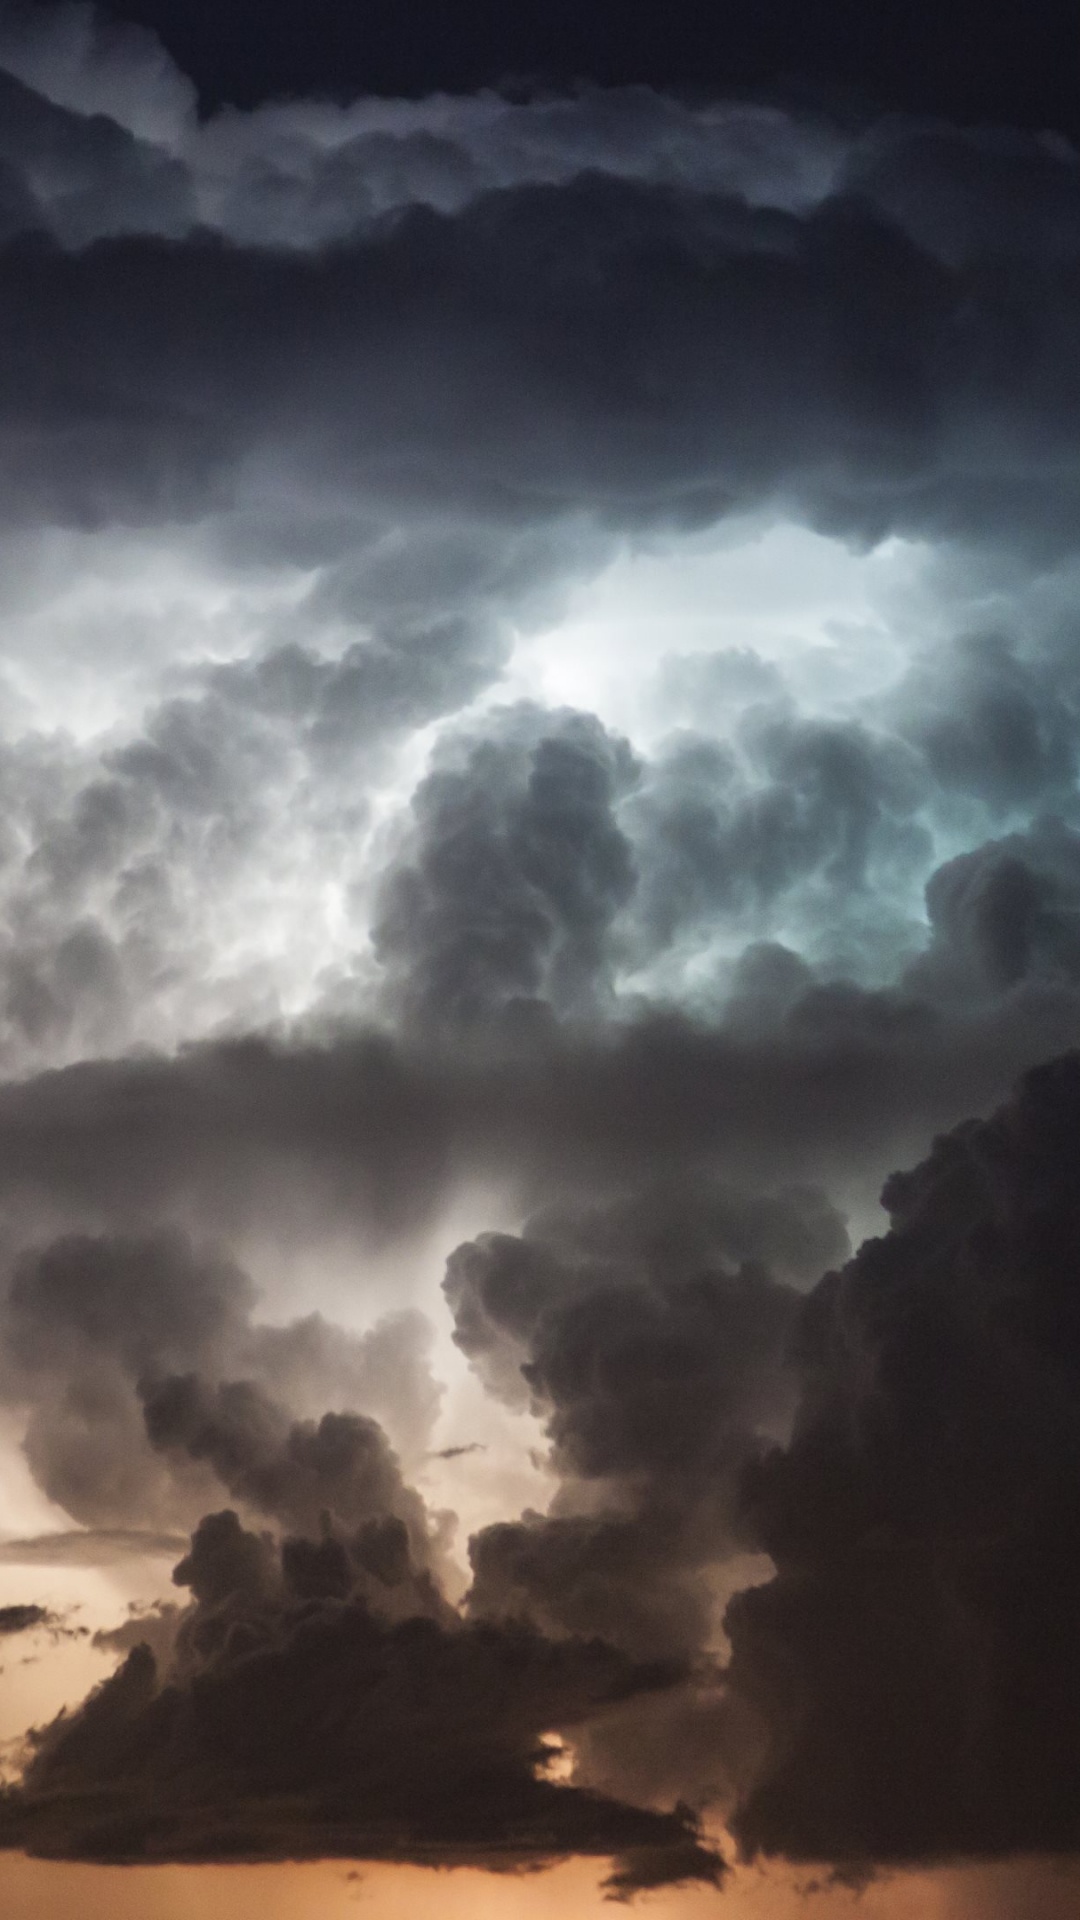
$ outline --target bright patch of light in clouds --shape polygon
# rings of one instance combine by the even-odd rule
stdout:
[[[890,683],[906,661],[899,616],[911,599],[928,549],[894,537],[865,553],[793,523],[743,523],[670,542],[628,546],[599,576],[573,590],[565,618],[553,627],[520,638],[499,694],[588,709],[644,745],[676,724],[709,727],[716,717],[679,700],[678,678],[662,671],[669,660],[727,651],[753,654],[778,669],[788,690],[810,709],[848,705]]]
[[[61,730],[83,744],[108,731],[136,725],[149,702],[178,687],[183,669],[249,657],[270,637],[310,588],[312,575],[294,567],[226,572],[175,535],[101,534],[49,528],[21,539],[0,565],[0,637],[8,712],[5,730]]]

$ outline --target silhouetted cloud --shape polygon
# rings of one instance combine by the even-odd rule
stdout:
[[[0,1800],[0,1838],[50,1856],[126,1861],[353,1857],[524,1868],[573,1853],[617,1857],[612,1892],[691,1879],[719,1885],[724,1865],[699,1842],[689,1815],[651,1813],[542,1779],[542,1735],[672,1678],[663,1668],[637,1666],[597,1641],[549,1642],[526,1630],[444,1623],[416,1616],[387,1627],[359,1599],[295,1584],[295,1564],[224,1511],[204,1519],[176,1576],[196,1597],[181,1624],[174,1666],[160,1677],[149,1645],[138,1646],[81,1709],[41,1733],[23,1787]]]
[[[760,1543],[776,1562],[776,1578],[736,1597],[729,1609],[732,1696],[760,1717],[763,1758],[733,1824],[748,1850],[859,1864],[1076,1849],[1078,1833],[1073,1796],[1080,1688],[1074,1621],[1080,1563],[1076,1531],[1078,1337],[1073,1284],[1078,1226],[1076,1164],[1080,1061],[1075,1054],[1027,1075],[1014,1099],[986,1123],[969,1123],[938,1140],[927,1160],[885,1187],[893,1226],[808,1297],[798,1344],[804,1391],[790,1447],[763,1458],[749,1474],[748,1503]]]
[[[0,1608],[0,1636],[8,1636],[20,1634],[54,1622],[55,1616],[42,1606],[31,1603],[10,1605]]]
[[[84,1529],[0,1540],[0,1564],[93,1567],[119,1565],[137,1558],[174,1559],[183,1545],[183,1536],[130,1529]]]

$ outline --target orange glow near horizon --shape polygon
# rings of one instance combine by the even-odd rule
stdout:
[[[603,1873],[595,1863],[575,1862],[540,1873],[504,1875],[467,1870],[446,1871],[324,1862],[313,1866],[108,1868],[65,1866],[8,1856],[0,1862],[0,1905],[7,1920],[54,1920],[78,1913],[80,1920],[218,1920],[436,1920],[555,1920],[555,1916],[610,1916],[620,1910],[604,1900],[598,1886]],[[747,1875],[732,1892],[676,1890],[647,1897],[640,1910],[652,1920],[691,1920],[721,1912],[738,1920],[781,1920],[802,1912],[810,1920],[832,1920],[855,1910],[850,1895],[805,1898],[758,1875]],[[907,1907],[910,1920],[938,1920],[935,1906]],[[878,1920],[873,1904],[860,1902],[859,1920]]]
[[[344,1863],[250,1867],[101,1868],[63,1865],[0,1855],[0,1910],[8,1920],[196,1920],[367,1920],[557,1920],[612,1920],[619,1909],[602,1900],[597,1864],[577,1861],[542,1873],[501,1875],[469,1870],[441,1871],[388,1866],[352,1867]],[[1024,1862],[1004,1867],[899,1875],[854,1892],[838,1887],[814,1887],[811,1877],[741,1870],[725,1892],[678,1890],[646,1896],[637,1909],[644,1920],[876,1920],[1032,1920],[1073,1920],[1080,1909],[1080,1869]]]

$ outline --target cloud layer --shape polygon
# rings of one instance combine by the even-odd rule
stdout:
[[[107,1861],[346,1856],[526,1867],[575,1852],[613,1860],[612,1895],[725,1873],[702,1822],[726,1823],[741,1849],[865,1874],[880,1865],[1075,1849],[1077,1493],[1074,1159],[1080,1108],[1080,674],[1077,670],[1080,160],[1063,134],[620,87],[302,100],[213,111],[155,41],[84,10],[0,8],[0,796],[0,1400],[44,1505],[0,1558],[39,1571],[173,1558],[182,1589],[94,1636],[122,1665],[90,1698],[35,1734],[23,1782],[0,1802],[0,1844]],[[0,1610],[0,1632],[61,1631],[41,1595]],[[734,592],[738,554],[758,556],[753,590]],[[518,1498],[529,1450],[543,1511]],[[660,615],[634,597],[666,568]]]

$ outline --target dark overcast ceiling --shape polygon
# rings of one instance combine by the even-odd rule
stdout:
[[[347,96],[358,89],[388,95],[467,90],[513,78],[565,85],[582,78],[606,85],[640,82],[721,92],[792,86],[913,112],[1072,129],[1078,125],[1076,15],[1053,0],[1000,0],[992,6],[971,0],[823,0],[670,0],[630,6],[619,0],[449,0],[304,0],[112,0],[111,13],[152,28],[199,87],[204,107],[314,92]]]

